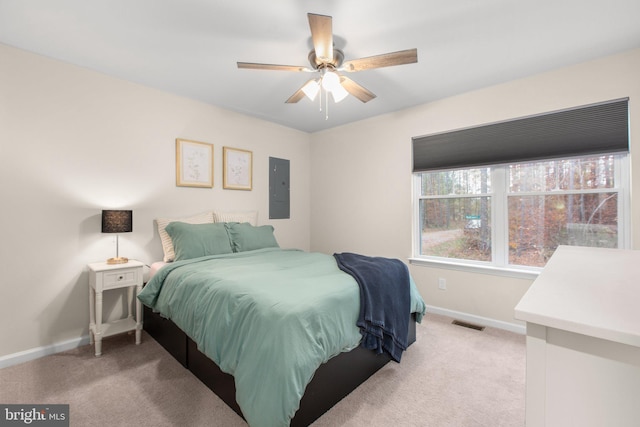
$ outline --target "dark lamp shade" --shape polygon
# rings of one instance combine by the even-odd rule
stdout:
[[[102,233],[113,233],[132,232],[132,210],[102,210]]]

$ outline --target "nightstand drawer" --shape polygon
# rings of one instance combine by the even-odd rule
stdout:
[[[121,270],[114,272],[106,272],[102,274],[104,275],[103,288],[105,289],[136,285],[138,278],[138,272],[135,268],[131,270]]]

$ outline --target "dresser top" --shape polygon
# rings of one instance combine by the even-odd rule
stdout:
[[[543,270],[515,308],[515,317],[520,320],[545,326],[640,347],[640,251],[566,246],[559,246]]]

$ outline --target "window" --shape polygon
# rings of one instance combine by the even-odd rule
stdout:
[[[418,175],[420,191],[418,206],[419,210],[419,227],[421,231],[419,241],[419,255],[480,261],[491,261],[492,240],[491,235],[491,205],[492,201],[491,168],[482,168],[422,173]]]
[[[544,265],[559,245],[573,245],[624,249],[628,244],[627,208],[628,158],[627,154],[606,154],[522,163],[415,173],[415,256],[420,259],[481,265],[501,268],[534,270]]]
[[[629,245],[629,131],[628,98],[624,98],[477,126],[412,138],[414,185],[414,259],[442,262],[457,266],[472,266],[503,270],[508,274],[517,269],[527,276],[540,270],[559,245],[576,245],[626,249]]]

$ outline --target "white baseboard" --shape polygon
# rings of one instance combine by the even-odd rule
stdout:
[[[427,313],[431,313],[445,316],[483,326],[501,329],[520,334],[526,334],[526,326],[514,323],[506,322],[466,313],[428,305],[426,307]]]
[[[89,344],[89,336],[87,335],[82,337],[24,351],[4,356],[0,356],[0,369],[22,363],[42,357],[60,352],[70,350],[85,345]],[[521,334],[526,334],[526,326],[492,319],[429,305],[426,308],[428,313],[441,315],[483,326],[492,327],[509,331]]]
[[[89,344],[89,336],[88,335],[78,338],[69,340],[27,350],[3,356],[0,356],[0,369],[22,363],[56,353],[73,349],[85,345]]]

